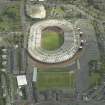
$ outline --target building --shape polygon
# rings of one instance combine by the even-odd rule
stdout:
[[[33,4],[31,5],[27,4],[26,7],[26,11],[28,16],[32,18],[37,18],[42,19],[46,17],[46,11],[44,6],[39,4]]]
[[[37,81],[37,68],[35,67],[34,66],[33,77],[32,81],[35,82]]]
[[[26,75],[17,75],[16,78],[17,78],[17,82],[19,87],[26,85],[27,85]]]

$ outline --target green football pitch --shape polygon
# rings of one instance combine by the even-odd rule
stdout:
[[[55,50],[59,48],[63,43],[64,39],[62,34],[61,36],[58,32],[52,31],[46,31],[44,32],[43,32],[41,44],[42,48],[48,50]]]
[[[37,86],[40,91],[51,89],[64,89],[73,90],[75,87],[75,78],[74,73],[71,73],[67,71],[38,71],[38,75]]]

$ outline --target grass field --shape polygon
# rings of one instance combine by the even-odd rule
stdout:
[[[21,19],[20,16],[20,5],[21,4],[18,3],[9,5],[7,3],[6,7],[5,5],[1,11],[0,9],[0,31],[9,31],[20,30],[21,26],[20,22],[21,24],[20,19]]]
[[[72,91],[73,91],[73,90],[75,87],[75,80],[74,73],[71,73],[67,71],[38,71],[38,77],[37,86],[40,92],[41,91],[51,89],[66,89]]]
[[[42,47],[43,49],[50,50],[55,50],[59,48],[63,43],[64,39],[63,40],[63,35],[61,35],[58,33],[54,31],[48,31],[46,32],[47,31],[43,32],[42,39],[42,43],[41,41]]]
[[[90,85],[91,87],[98,86],[99,85],[101,81],[101,77],[99,73],[91,73],[91,75],[89,77]]]
[[[54,12],[57,14],[63,15],[65,13],[63,8],[59,7],[55,7],[57,8],[54,8]]]

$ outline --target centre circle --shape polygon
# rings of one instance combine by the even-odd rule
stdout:
[[[62,46],[64,42],[64,33],[62,29],[56,26],[52,26],[50,27],[51,26],[47,27],[46,28],[42,30],[41,46],[43,49],[50,51],[56,50]]]

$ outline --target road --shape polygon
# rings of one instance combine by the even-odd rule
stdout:
[[[27,44],[28,36],[28,32],[30,28],[30,23],[26,21],[26,16],[24,6],[25,8],[25,0],[22,0],[21,3],[20,10],[21,22],[23,30],[24,36],[24,48],[27,48]]]
[[[89,70],[88,63],[90,60],[98,60],[99,58],[99,52],[96,38],[94,29],[92,25],[90,24],[88,20],[80,19],[82,20],[78,20],[76,23],[76,25],[80,27],[82,32],[84,33],[83,35],[83,39],[86,40],[86,44],[85,44],[83,53],[82,53],[80,58],[79,60],[80,66],[78,70],[77,71],[77,92],[80,94],[82,94],[87,88],[88,90],[89,84],[88,80],[89,76],[88,78],[89,74]]]
[[[0,32],[0,37],[10,36],[15,35],[13,36],[17,35],[21,35],[23,33],[21,32]]]
[[[33,69],[34,69],[32,65],[29,63],[28,63],[27,67],[26,78],[27,76],[27,81],[28,83],[26,87],[27,92],[27,96],[28,102],[31,104],[29,105],[34,104],[35,101],[33,95],[33,90],[32,83],[33,73]],[[34,91],[35,91],[35,90],[34,89]]]

